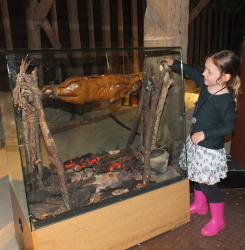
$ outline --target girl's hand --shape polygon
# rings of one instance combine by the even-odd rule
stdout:
[[[191,139],[194,145],[198,145],[197,144],[205,139],[205,136],[203,131],[199,131],[201,132],[194,133],[191,137]]]
[[[172,66],[172,65],[174,61],[174,59],[170,57],[165,57],[162,62],[166,63],[169,65],[167,66]]]

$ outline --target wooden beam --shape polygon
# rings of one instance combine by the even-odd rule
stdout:
[[[189,16],[189,25],[196,17],[203,9],[210,1],[211,0],[201,0],[197,5],[191,12]]]
[[[211,38],[212,34],[212,8],[208,8],[208,12],[207,25],[207,37],[210,38]],[[207,54],[208,56],[211,52],[211,39],[207,39]]]
[[[8,5],[7,0],[2,0],[0,1],[1,7],[1,9],[3,21],[4,30],[5,34],[6,48],[10,50],[13,49],[13,45],[11,29],[9,15],[8,9]]]
[[[36,8],[36,14],[35,16],[36,20],[36,24],[38,28],[40,28],[43,22],[47,16],[48,12],[49,12],[55,0],[42,0],[38,5]]]
[[[51,21],[52,27],[57,37],[59,37],[58,23],[57,14],[56,5],[56,1],[54,1],[52,6],[50,10],[51,14]],[[56,73],[56,81],[57,79],[59,84],[62,83],[62,76],[61,63],[59,55],[59,53],[55,53],[56,65],[55,69]]]
[[[57,36],[57,35],[47,19],[45,19],[42,25],[42,27],[44,31],[48,37],[50,42],[54,48],[59,49],[63,47],[61,45],[59,39]],[[63,64],[65,68],[64,68],[67,74],[67,76],[72,76],[76,75],[76,74],[73,68],[70,63],[66,54],[60,54],[61,62],[62,60],[62,66]]]
[[[112,47],[111,46],[111,41],[110,24],[110,7],[109,0],[101,0],[101,8],[102,26],[102,35],[103,47],[108,48]]]
[[[131,23],[132,29],[133,47],[138,47],[138,21],[137,0],[131,0],[131,18],[132,22]],[[138,50],[134,50],[134,73],[138,74],[139,72],[139,65]]]
[[[93,5],[93,1],[91,0],[87,0],[87,7],[88,19],[88,23],[89,41],[89,47],[91,48],[95,48],[95,43],[94,20]],[[97,66],[96,53],[95,51],[91,51],[91,55],[92,61],[93,62],[91,66],[91,73],[93,74],[97,73]]]
[[[124,33],[123,16],[123,9],[122,0],[117,0],[117,5],[118,21],[118,37],[119,47],[124,47]]]
[[[223,24],[224,26],[223,22],[224,18],[224,13],[222,9],[219,13],[219,29],[218,34],[219,32],[218,41],[218,50],[222,49],[223,37],[223,31],[224,29]]]
[[[117,0],[117,5],[118,23],[118,39],[119,47],[123,48],[124,46],[124,34],[123,13],[123,7],[122,0]],[[125,74],[125,63],[124,58],[125,54],[123,50],[121,51],[122,63],[122,73]],[[129,98],[129,96],[127,94],[125,97],[125,100],[128,100]],[[129,104],[129,101],[128,102]]]
[[[71,44],[71,48],[80,49],[81,49],[80,30],[78,15],[77,4],[77,0],[67,0],[68,17],[69,21],[70,36]],[[76,72],[76,75],[81,76],[83,76],[83,66],[82,53],[80,52],[74,52],[76,53],[72,53],[72,58],[73,56],[75,62],[75,66],[74,68]]]
[[[111,46],[111,37],[110,18],[110,1],[108,0],[101,0],[101,10],[102,28],[102,39],[103,47],[106,48],[110,48]],[[109,73],[113,71],[113,68],[112,55],[111,51],[106,51],[105,57],[107,61],[107,65],[104,69],[105,73]]]
[[[87,7],[88,19],[88,23],[89,39],[89,47],[91,48],[95,48],[95,44],[94,27],[94,23],[93,6],[93,1],[91,0],[87,0]]]

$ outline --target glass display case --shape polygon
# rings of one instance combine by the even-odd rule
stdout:
[[[189,221],[189,188],[185,170],[179,168],[179,158],[181,153],[185,157],[185,117],[183,76],[182,72],[172,72],[163,59],[169,55],[182,63],[182,54],[180,46],[168,48],[122,48],[73,50],[69,49],[55,50],[23,50],[5,51],[11,91],[11,97],[6,93],[1,95],[1,101],[9,170],[9,176],[15,223],[16,237],[19,245],[26,247],[31,244],[33,249],[51,249],[54,242],[58,241],[59,249],[67,249],[67,242],[72,241],[76,244],[89,247],[81,249],[91,249],[105,239],[105,234],[94,239],[90,239],[93,230],[99,231],[106,224],[112,224],[110,230],[117,231],[115,239],[106,241],[105,246],[116,247],[116,240],[122,243],[116,249],[124,249]],[[82,228],[73,222],[81,219],[85,230],[89,231],[88,235],[77,239],[77,228]],[[109,223],[107,215],[121,222],[120,228],[129,232],[133,230],[132,237],[115,228],[114,222]],[[144,233],[135,233],[134,227],[141,227],[146,215],[151,220],[153,225],[145,225]],[[54,234],[65,234],[62,240],[56,241]],[[182,201],[177,209],[175,203],[179,196]],[[158,217],[157,209],[167,210]],[[126,207],[131,207],[130,215],[125,212]],[[167,224],[159,225],[159,220],[165,220]],[[152,211],[151,215],[147,215],[149,207]],[[171,216],[172,210],[176,212],[176,216]],[[66,234],[62,230],[74,232]],[[177,192],[170,191],[171,186]],[[52,244],[47,243],[48,236]],[[165,218],[172,217],[172,221]]]

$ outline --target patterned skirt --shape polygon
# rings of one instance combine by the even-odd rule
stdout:
[[[216,150],[217,149],[209,149],[198,145],[194,145],[189,135],[186,141],[186,149],[187,157],[186,159],[185,149],[182,150],[179,161],[180,167],[185,170],[187,165],[187,171],[188,179],[192,181],[209,185],[212,185],[218,182],[222,179],[226,178],[228,170],[227,162],[226,157],[226,153],[224,148]]]

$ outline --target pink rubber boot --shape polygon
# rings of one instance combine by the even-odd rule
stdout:
[[[208,210],[208,205],[206,197],[202,192],[194,189],[194,201],[190,206],[190,212],[191,214],[195,213],[202,214],[207,214]]]
[[[210,207],[211,214],[212,218],[211,219],[203,228],[201,232],[203,235],[208,236],[213,236],[218,234],[221,229],[225,228],[226,224],[224,218],[224,202],[220,203],[209,203]]]

